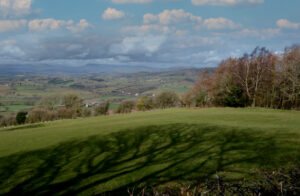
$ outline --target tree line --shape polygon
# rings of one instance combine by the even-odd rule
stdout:
[[[47,96],[43,98],[37,103],[36,107],[28,112],[23,112],[25,111],[18,112],[15,116],[11,116],[5,117],[0,118],[0,127],[3,127],[28,123],[34,123],[64,119],[71,119],[81,117],[86,117],[103,115],[107,115],[109,110],[110,103],[107,101],[103,103],[92,109],[85,107],[84,100],[76,94],[68,94],[62,97],[55,95]]]
[[[187,92],[183,97],[182,101],[187,107],[194,106],[198,107],[205,106],[251,107],[262,107],[278,109],[300,109],[300,46],[293,46],[288,48],[281,54],[275,54],[264,48],[257,47],[251,54],[246,54],[239,58],[229,58],[221,62],[217,68],[213,72],[209,71],[205,71],[200,75],[199,80],[191,91]]]
[[[170,91],[165,91],[154,97],[143,96],[138,100],[124,100],[113,113],[129,113],[133,111],[143,111],[176,107],[208,107],[212,106],[239,107],[262,107],[280,109],[300,109],[300,46],[296,45],[285,49],[283,53],[278,55],[271,52],[265,48],[256,47],[251,54],[246,54],[239,58],[229,58],[221,62],[215,70],[209,69],[200,74],[199,79],[191,90],[187,92],[180,97],[174,92]],[[27,123],[34,123],[62,119],[66,119],[104,115],[108,115],[110,105],[109,101],[105,102],[94,108],[86,108],[82,98],[74,94],[68,94],[62,98],[56,95],[44,97],[38,104],[36,108],[28,112],[19,112],[16,116],[4,117],[0,118],[0,127],[8,126]],[[56,107],[61,104],[62,107]]]
[[[28,112],[19,112],[14,116],[0,117],[0,127],[4,127],[23,124],[28,123],[34,123],[50,121],[58,120],[63,119],[72,119],[80,117],[87,117],[105,115],[109,114],[110,103],[111,102],[107,101],[93,108],[89,108],[85,107],[84,100],[76,94],[69,94],[62,97],[55,95],[43,97],[37,104],[36,107]],[[126,100],[121,102],[117,109],[112,112],[117,113],[129,113],[133,111],[143,111],[150,110],[158,108],[168,108],[173,107],[180,106],[179,98],[176,92],[166,91],[161,93],[155,97],[142,97],[138,100]]]

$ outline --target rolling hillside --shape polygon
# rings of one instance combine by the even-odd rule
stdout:
[[[231,179],[240,179],[246,177],[254,177],[256,169],[286,167],[299,164],[300,158],[300,113],[295,111],[286,111],[259,109],[210,108],[212,109],[170,109],[147,112],[141,112],[125,115],[120,115],[71,120],[67,120],[2,129],[0,129],[0,194],[16,195],[20,194],[67,195],[85,195],[98,194],[114,190],[125,189],[129,186],[142,184],[153,185],[169,183],[194,181],[208,178],[217,173],[222,174]]]

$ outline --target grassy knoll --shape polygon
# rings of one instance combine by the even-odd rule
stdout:
[[[179,109],[172,109],[131,114],[72,120],[66,120],[20,127],[0,129],[0,194],[8,193],[12,195],[29,194],[55,194],[59,195],[94,194],[120,189],[142,183],[154,185],[182,181],[191,181],[204,179],[216,173],[225,174],[228,178],[235,179],[246,177],[253,177],[252,173],[261,168],[278,168],[298,164],[300,160],[300,113],[293,111],[283,111],[259,109],[244,109],[214,108],[197,110]]]

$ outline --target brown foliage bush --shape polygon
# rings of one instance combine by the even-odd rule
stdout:
[[[71,119],[76,117],[77,115],[76,116],[76,111],[74,109],[66,108],[62,108],[57,111],[57,115],[59,119]]]
[[[0,118],[0,127],[5,127],[10,126],[17,125],[16,118],[14,116],[10,116],[8,117],[4,117]]]
[[[29,123],[35,123],[39,122],[52,121],[57,119],[57,114],[56,112],[44,109],[37,108],[30,111],[29,110],[27,121]]]

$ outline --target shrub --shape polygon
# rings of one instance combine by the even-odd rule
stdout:
[[[35,123],[39,122],[52,121],[56,119],[57,119],[57,115],[56,112],[50,111],[45,109],[41,109],[37,108],[38,109],[34,109],[30,111],[29,111],[28,115],[28,119],[27,117],[29,123]]]
[[[136,105],[136,109],[139,111],[143,111],[150,110],[154,108],[154,101],[152,97],[149,97],[145,96],[141,98],[140,98],[137,103]]]
[[[18,112],[16,116],[16,120],[17,124],[24,124],[26,120],[27,116],[27,112]]]
[[[194,94],[194,98],[195,106],[198,107],[202,107],[206,105],[207,105],[208,100],[208,96],[207,92],[201,89],[202,90],[200,90]]]
[[[86,108],[83,108],[81,111],[81,116],[84,117],[90,117],[92,113],[90,109]]]
[[[4,117],[1,119],[0,120],[0,125],[1,127],[5,127],[15,125],[17,125],[16,118],[14,116],[10,116],[8,117]]]
[[[74,109],[81,108],[83,105],[83,99],[78,96],[74,94],[67,94],[69,95],[65,95],[63,101],[64,104],[66,108],[70,108]]]
[[[75,117],[76,117],[76,111],[72,109],[68,108],[62,108],[58,110],[57,115],[59,119],[71,119]]]
[[[117,110],[117,113],[130,113],[135,107],[135,101],[131,100],[127,100],[127,101],[122,102],[119,106]]]
[[[230,92],[227,93],[225,97],[224,104],[225,106],[234,107],[241,107],[245,106],[246,101],[245,100],[243,96],[243,91],[240,89],[236,87],[233,87]]]
[[[186,92],[181,98],[180,101],[182,107],[191,107],[192,103],[193,105],[194,100],[194,96],[191,91]]]
[[[62,101],[62,98],[58,95],[49,95],[51,96],[46,96],[41,99],[37,104],[38,107],[41,108],[53,111],[57,105],[60,105]]]
[[[110,102],[108,101],[105,103],[101,104],[95,108],[94,113],[95,116],[103,115],[107,115],[109,110]]]
[[[156,97],[156,105],[157,103],[158,107],[163,108],[168,108],[176,106],[179,100],[179,99],[176,93],[171,91],[165,91],[167,92],[163,92]]]
[[[300,195],[300,188],[299,190],[300,183],[299,179],[300,175],[300,167],[292,167],[293,168],[271,170],[267,171],[262,171],[260,170],[255,173],[256,178],[246,179],[238,181],[233,180],[229,180],[228,176],[224,175],[216,175],[215,179],[213,177],[196,181],[192,183],[164,184],[159,184],[155,186],[146,186],[142,184],[137,184],[133,187],[128,187],[114,191],[108,192],[107,195],[124,195],[128,193],[133,196],[133,192],[137,195],[154,195],[158,196],[169,195],[254,195],[296,195]]]

